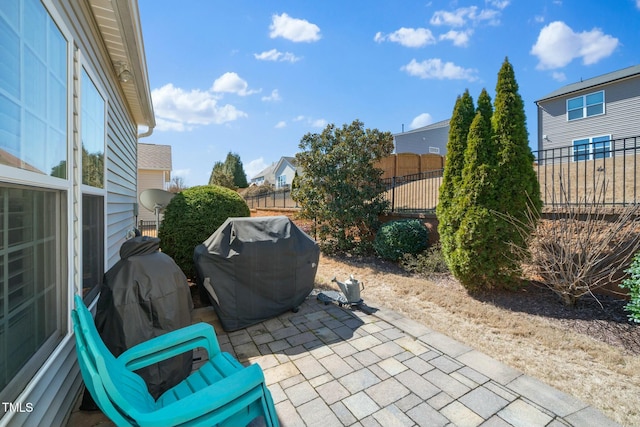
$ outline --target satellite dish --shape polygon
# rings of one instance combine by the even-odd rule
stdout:
[[[156,231],[158,231],[160,219],[159,217],[160,213],[169,203],[176,194],[160,189],[148,189],[141,192],[140,197],[140,203],[148,210],[156,213]]]

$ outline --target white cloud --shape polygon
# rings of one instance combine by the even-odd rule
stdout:
[[[505,8],[510,4],[510,0],[490,0],[489,3],[490,4],[495,7],[501,10]]]
[[[318,128],[322,128],[326,127],[328,122],[324,119],[315,119],[310,121],[311,126]]]
[[[281,101],[281,96],[279,95],[279,91],[276,89],[274,89],[271,93],[270,95],[262,97],[262,101],[269,102],[274,102]]]
[[[175,87],[171,84],[167,84],[158,89],[152,90],[152,97],[157,124],[157,130],[187,131],[198,125],[221,124],[239,119],[248,115],[230,104],[219,106],[217,97],[209,91],[194,90],[188,91]]]
[[[273,38],[281,37],[294,42],[312,42],[320,40],[321,36],[320,32],[320,28],[316,25],[306,20],[294,18],[283,12],[281,15],[273,15],[270,27],[270,37]]]
[[[485,21],[491,25],[498,25],[499,23],[500,11],[492,9],[483,9],[478,12],[478,7],[476,6],[459,8],[452,12],[443,10],[437,11],[435,12],[430,20],[430,23],[437,26],[444,25],[452,27],[460,27],[465,25],[470,22],[473,23],[479,23]],[[507,1],[500,2],[498,1],[494,1],[490,3],[500,9],[504,8],[510,3]]]
[[[287,125],[286,121],[279,121],[274,127],[277,129],[281,129],[286,127]]]
[[[451,40],[455,46],[462,47],[466,47],[469,43],[470,37],[473,33],[473,30],[459,31],[451,30],[446,33],[439,36],[439,40]]]
[[[260,92],[260,90],[248,90],[248,83],[244,80],[235,72],[227,72],[215,80],[211,89],[213,92],[226,93],[234,93],[241,96],[245,96]]]
[[[566,75],[562,72],[553,72],[552,74],[552,78],[557,81],[560,82],[562,82],[566,80]]]
[[[265,169],[269,165],[265,162],[263,157],[249,161],[247,164],[243,164],[244,169],[247,176],[249,180],[254,177],[260,172]]]
[[[443,62],[439,57],[418,62],[413,58],[410,63],[402,67],[401,70],[406,71],[409,75],[418,77],[424,79],[456,79],[472,81],[478,80],[475,75],[478,70],[472,69],[468,69],[458,66],[451,62]]]
[[[564,67],[574,59],[581,58],[584,65],[593,64],[611,55],[619,44],[619,39],[605,34],[598,28],[577,33],[562,21],[555,21],[542,28],[536,42],[531,49],[530,53],[538,57],[537,69],[554,69]]]
[[[175,177],[178,176],[182,177],[183,178],[187,178],[191,173],[191,169],[189,168],[185,168],[187,169],[175,169],[171,171],[171,175]]]
[[[434,44],[436,42],[435,38],[430,30],[425,28],[407,28],[403,27],[387,35],[379,32],[374,36],[374,40],[379,43],[386,41],[396,42],[406,47],[423,47],[430,44]]]
[[[411,129],[415,129],[426,126],[434,122],[432,116],[428,113],[422,113],[414,118],[410,124],[409,127]]]
[[[276,49],[271,49],[271,50],[263,52],[259,54],[254,54],[254,57],[259,60],[278,62],[289,62],[293,63],[298,61],[302,58],[296,56],[292,53],[288,52],[284,53],[279,51]]]
[[[327,120],[323,119],[324,118],[316,119],[302,115],[299,115],[292,119],[293,122],[304,122],[308,125],[312,127],[319,128],[324,128],[328,124]]]

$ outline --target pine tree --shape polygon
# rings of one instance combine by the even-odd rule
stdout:
[[[542,204],[539,183],[533,167],[534,158],[529,145],[523,101],[519,93],[514,71],[506,57],[499,72],[496,86],[495,109],[492,119],[492,127],[498,151],[497,161],[498,179],[497,207],[501,218],[496,226],[499,239],[504,243],[495,257],[503,262],[499,269],[507,287],[518,278],[519,263],[511,254],[511,244],[522,248],[525,243],[522,236],[518,232],[504,217],[506,216],[516,221],[524,221],[528,210],[540,211]]]
[[[468,132],[475,115],[473,100],[467,89],[464,94],[457,98],[450,122],[449,135],[447,146],[447,154],[443,180],[440,188],[439,201],[436,210],[439,223],[438,229],[444,257],[449,264],[450,255],[455,249],[454,236],[459,226],[460,220],[460,211],[455,204],[456,193],[462,179],[462,172],[464,164],[464,154],[466,149]]]
[[[219,161],[215,163],[210,176],[209,185],[217,185],[232,189],[243,188],[249,187],[248,186],[246,175],[239,155],[231,152],[229,152],[224,163]]]

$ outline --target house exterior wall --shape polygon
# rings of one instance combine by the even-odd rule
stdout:
[[[448,142],[449,120],[407,132],[400,133],[394,135],[395,143],[395,153],[433,154],[446,155],[446,147]]]
[[[575,139],[599,136],[610,135],[612,140],[640,135],[640,76],[625,80],[617,81],[585,89],[555,98],[538,102],[538,146],[541,151],[554,148],[570,147]],[[579,96],[596,92],[604,89],[605,109],[605,114],[568,121],[567,116],[567,100]]]
[[[287,186],[291,186],[292,183],[295,176],[295,169],[290,163],[286,162],[282,162],[276,170],[275,173],[275,183],[276,189],[283,188]],[[280,177],[284,177],[284,184],[282,180]]]
[[[158,170],[151,170],[139,169],[138,172],[138,193],[137,191],[138,201],[140,200],[140,193],[147,189],[165,189],[165,179],[166,171]],[[138,221],[142,220],[145,221],[156,221],[155,212],[150,211],[140,204],[139,203]]]
[[[19,185],[54,190],[63,195],[62,211],[67,213],[61,228],[66,235],[66,253],[58,254],[64,273],[60,304],[55,306],[61,311],[58,329],[60,335],[52,336],[35,355],[44,360],[26,372],[22,368],[15,377],[21,377],[20,389],[11,391],[16,394],[12,401],[31,410],[13,410],[0,412],[0,426],[64,425],[82,385],[75,349],[70,312],[73,305],[73,294],[82,292],[83,284],[82,258],[83,250],[82,195],[92,191],[82,184],[82,173],[77,170],[81,160],[81,139],[78,133],[80,109],[79,80],[84,68],[105,101],[104,188],[95,194],[104,197],[104,271],[118,262],[120,248],[130,230],[135,227],[134,208],[137,198],[136,148],[137,140],[137,126],[113,71],[113,65],[107,54],[87,2],[72,0],[41,0],[47,12],[67,41],[67,155],[68,179],[52,179],[37,173],[0,164],[0,185]],[[35,8],[41,4],[36,0]]]

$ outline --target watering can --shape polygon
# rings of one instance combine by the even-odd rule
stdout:
[[[360,291],[364,289],[364,285],[354,278],[353,275],[350,275],[349,279],[344,282],[344,283],[339,281],[334,277],[331,281],[337,283],[349,304],[361,302]]]

